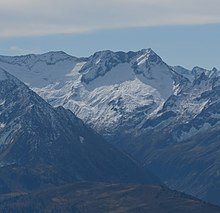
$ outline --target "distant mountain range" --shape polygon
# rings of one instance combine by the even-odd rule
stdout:
[[[0,56],[0,67],[13,75],[22,81],[50,104],[48,104],[38,97],[45,104],[34,104],[29,111],[33,108],[45,113],[46,118],[40,118],[36,112],[36,116],[42,122],[36,121],[44,130],[54,118],[58,126],[47,132],[55,132],[49,138],[56,137],[57,130],[64,126],[74,126],[74,122],[67,124],[72,118],[77,119],[68,109],[81,119],[88,125],[93,128],[108,141],[137,160],[141,166],[148,168],[170,187],[180,190],[213,203],[220,205],[220,144],[219,140],[220,116],[220,98],[220,72],[215,68],[208,70],[198,67],[188,70],[180,66],[168,66],[152,49],[144,49],[137,52],[123,52],[101,51],[87,58],[78,58],[70,56],[63,52],[51,52],[41,55],[31,55],[11,57],[5,56]],[[79,134],[73,137],[64,127],[64,137],[77,138],[79,142],[84,136]],[[2,160],[7,159],[7,163],[13,163],[14,156],[8,156],[6,151]],[[1,123],[2,131],[9,128],[2,119]],[[45,105],[50,108],[51,114],[40,108]],[[7,144],[3,143],[2,147],[12,144],[8,138]],[[101,146],[103,140],[100,138],[100,143],[94,146]],[[31,114],[27,115],[33,119],[36,117]],[[20,158],[25,162],[29,157]],[[153,180],[148,175],[147,180]],[[123,158],[130,159],[123,154]],[[3,97],[1,101],[5,105]],[[54,109],[50,105],[59,109]],[[58,105],[64,107],[66,111]],[[43,121],[48,120],[48,124]],[[109,146],[104,142],[104,146]],[[137,169],[135,165],[132,169]],[[27,126],[29,125],[22,121]]]

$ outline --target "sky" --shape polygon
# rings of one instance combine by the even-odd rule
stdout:
[[[75,56],[88,56],[97,51],[109,49],[115,51],[134,51],[150,47],[158,54],[162,57],[164,61],[171,65],[181,65],[187,68],[191,69],[195,66],[200,66],[209,69],[216,67],[220,70],[220,15],[219,11],[220,5],[220,0],[110,0],[81,0],[79,1],[73,0],[0,0],[0,55],[18,55],[32,53],[42,53],[50,51],[61,50]]]

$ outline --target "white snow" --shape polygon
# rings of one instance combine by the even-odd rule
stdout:
[[[81,69],[86,62],[80,62],[82,63],[77,63],[73,69],[68,73],[65,75],[68,77],[73,77],[73,79],[76,75]]]
[[[2,129],[7,125],[5,123],[0,123],[0,129]]]
[[[5,100],[0,100],[0,106],[1,106],[5,104]]]
[[[96,64],[100,63],[101,59],[98,59],[96,62]]]
[[[0,67],[7,71],[11,74],[18,78],[32,87],[44,87],[48,85],[48,84],[52,84],[58,82],[65,82],[68,78],[67,74],[72,70],[76,63],[75,58],[69,57],[62,54],[58,52],[59,53],[55,54],[50,53],[41,55],[33,55],[21,57],[1,57],[0,62]],[[3,74],[0,71],[0,75]],[[0,76],[0,80],[2,77]]]
[[[98,76],[87,84],[81,82],[82,75],[87,75],[93,79],[96,74],[97,66],[103,66],[105,63],[105,56],[108,52],[100,54],[99,58],[94,59],[93,67],[90,67],[82,73],[80,71],[87,62],[87,59],[78,61],[76,58],[69,57],[60,53],[54,54],[49,53],[44,55],[34,55],[27,57],[23,61],[19,58],[14,59],[10,58],[0,58],[0,67],[2,67],[21,80],[29,85],[36,92],[54,106],[63,106],[73,111],[79,117],[83,120],[93,125],[97,130],[106,129],[111,129],[119,124],[122,119],[127,119],[132,116],[135,110],[142,107],[151,107],[146,117],[157,112],[166,100],[174,91],[173,84],[174,82],[172,73],[165,64],[152,64],[150,71],[146,66],[144,62],[148,59],[150,51],[143,51],[132,59],[130,63],[120,63],[102,76]],[[136,74],[132,67],[133,62],[138,60],[140,69],[143,73]],[[114,57],[114,53],[110,54]]]
[[[120,84],[124,82],[134,80],[135,78],[135,74],[128,63],[124,63],[126,64],[120,64],[114,68],[109,72],[108,72],[103,76],[101,76],[95,79],[87,85],[85,83],[85,88],[88,90],[93,90],[99,87],[106,86],[108,86]]]
[[[137,75],[136,75],[139,79],[141,81],[145,84],[150,86],[156,89],[160,94],[161,98],[165,100],[172,94],[173,94],[173,84],[174,82],[172,74],[170,70],[166,66],[154,65],[152,66],[151,70],[146,69],[146,67],[142,65],[141,64],[140,68],[142,71],[143,72]]]
[[[148,53],[144,54],[137,58],[138,65],[144,64],[146,62],[147,58],[147,54]]]

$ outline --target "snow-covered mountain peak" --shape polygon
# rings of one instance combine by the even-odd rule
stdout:
[[[115,75],[114,79],[118,79],[118,74],[121,82],[121,72],[117,72],[114,69],[123,69],[124,80],[130,80],[132,74],[132,79],[135,76],[144,80],[146,78],[149,80],[155,79],[155,80],[161,77],[164,78],[164,75],[169,75],[172,79],[172,71],[153,50],[149,49],[143,49],[136,52],[120,52],[104,51],[98,52],[91,56],[79,72],[82,73],[82,83],[89,84],[96,79],[105,76],[109,72],[116,72],[114,75]],[[115,84],[119,83],[117,81]],[[110,80],[110,75],[109,78]]]
[[[216,77],[220,75],[220,72],[215,68],[211,69],[213,70],[209,70],[196,66],[198,67],[194,67],[192,70],[192,74],[196,77],[195,78],[199,76],[203,73],[209,78]]]
[[[44,61],[49,64],[47,65],[52,65],[61,61],[69,60],[73,60],[74,58],[76,61],[76,57],[71,56],[66,53],[62,51],[52,51],[41,55],[36,55],[40,60]]]
[[[0,57],[0,66],[27,84],[36,92],[53,106],[63,106],[73,111],[80,118],[96,127],[96,130],[107,131],[113,131],[120,123],[127,125],[127,120],[136,115],[136,120],[134,126],[140,122],[146,116],[150,116],[150,114],[158,111],[166,100],[173,94],[180,90],[185,84],[185,78],[178,74],[170,67],[151,49],[143,49],[136,52],[113,52],[109,50],[97,52],[88,58],[76,58],[69,56],[62,52],[51,52],[41,55],[30,55],[26,57],[25,62],[21,60],[17,63],[8,63]],[[13,56],[12,59],[8,58],[8,61],[13,60]]]
[[[30,55],[10,57],[11,56],[0,56],[0,67],[8,71],[13,75],[17,77],[23,81],[23,82],[32,87],[46,86],[49,84],[55,84],[58,82],[67,80],[67,74],[69,74],[75,66],[77,62],[84,60],[82,59],[78,59],[74,57],[70,56],[63,52],[49,52],[41,55],[37,55],[31,54]]]
[[[211,70],[208,70],[197,66],[195,67],[191,70],[185,69],[184,67],[178,66],[173,66],[172,68],[174,71],[188,79],[191,83],[192,82],[196,79],[201,78],[200,76],[204,74],[205,75],[209,78],[211,78],[215,77],[220,76],[220,71],[218,71],[215,67]]]
[[[143,49],[137,53],[140,53],[137,55],[141,55],[137,58],[136,62],[137,60],[138,65],[145,63],[147,61],[149,62],[147,63],[153,64],[157,64],[162,63],[162,59],[150,48],[148,49]]]
[[[58,63],[59,61],[68,60],[75,58],[75,57],[69,55],[64,52],[60,51],[52,51],[47,53],[41,54],[32,54],[17,56],[0,56],[0,61],[5,63],[17,65],[23,66],[26,65],[30,70],[32,66],[33,66],[40,61],[43,62],[47,63],[48,65]]]
[[[98,52],[91,56],[89,58],[87,62],[82,68],[80,71],[81,74],[82,72],[82,82],[88,84],[95,79],[99,77],[103,76],[117,66],[117,65],[125,63],[129,63],[129,55],[123,52],[113,52],[108,50],[106,51],[102,51]]]
[[[195,77],[197,77],[204,73],[205,75],[209,75],[211,71],[205,69],[197,66],[192,69],[192,73],[193,73]]]

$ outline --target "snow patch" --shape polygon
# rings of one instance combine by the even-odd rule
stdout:
[[[101,59],[98,59],[95,64],[96,64],[100,63]]]
[[[5,104],[5,100],[0,100],[0,106],[1,106]]]
[[[65,75],[68,77],[74,77],[81,69],[86,62],[81,62],[83,63],[77,63],[73,69],[68,73]]]
[[[148,58],[147,56],[147,52],[146,54],[142,55],[139,57],[137,59],[138,66],[145,63]]]
[[[0,129],[2,129],[7,125],[5,123],[0,123]]]
[[[85,137],[79,136],[80,143],[83,144],[85,139],[83,138]]]
[[[128,63],[123,63],[125,64],[120,64],[112,69],[111,71],[107,72],[104,76],[100,76],[95,79],[88,84],[85,84],[85,88],[91,91],[92,90],[99,87],[120,84],[126,81],[134,80],[135,78],[135,74],[130,66],[130,64]]]

